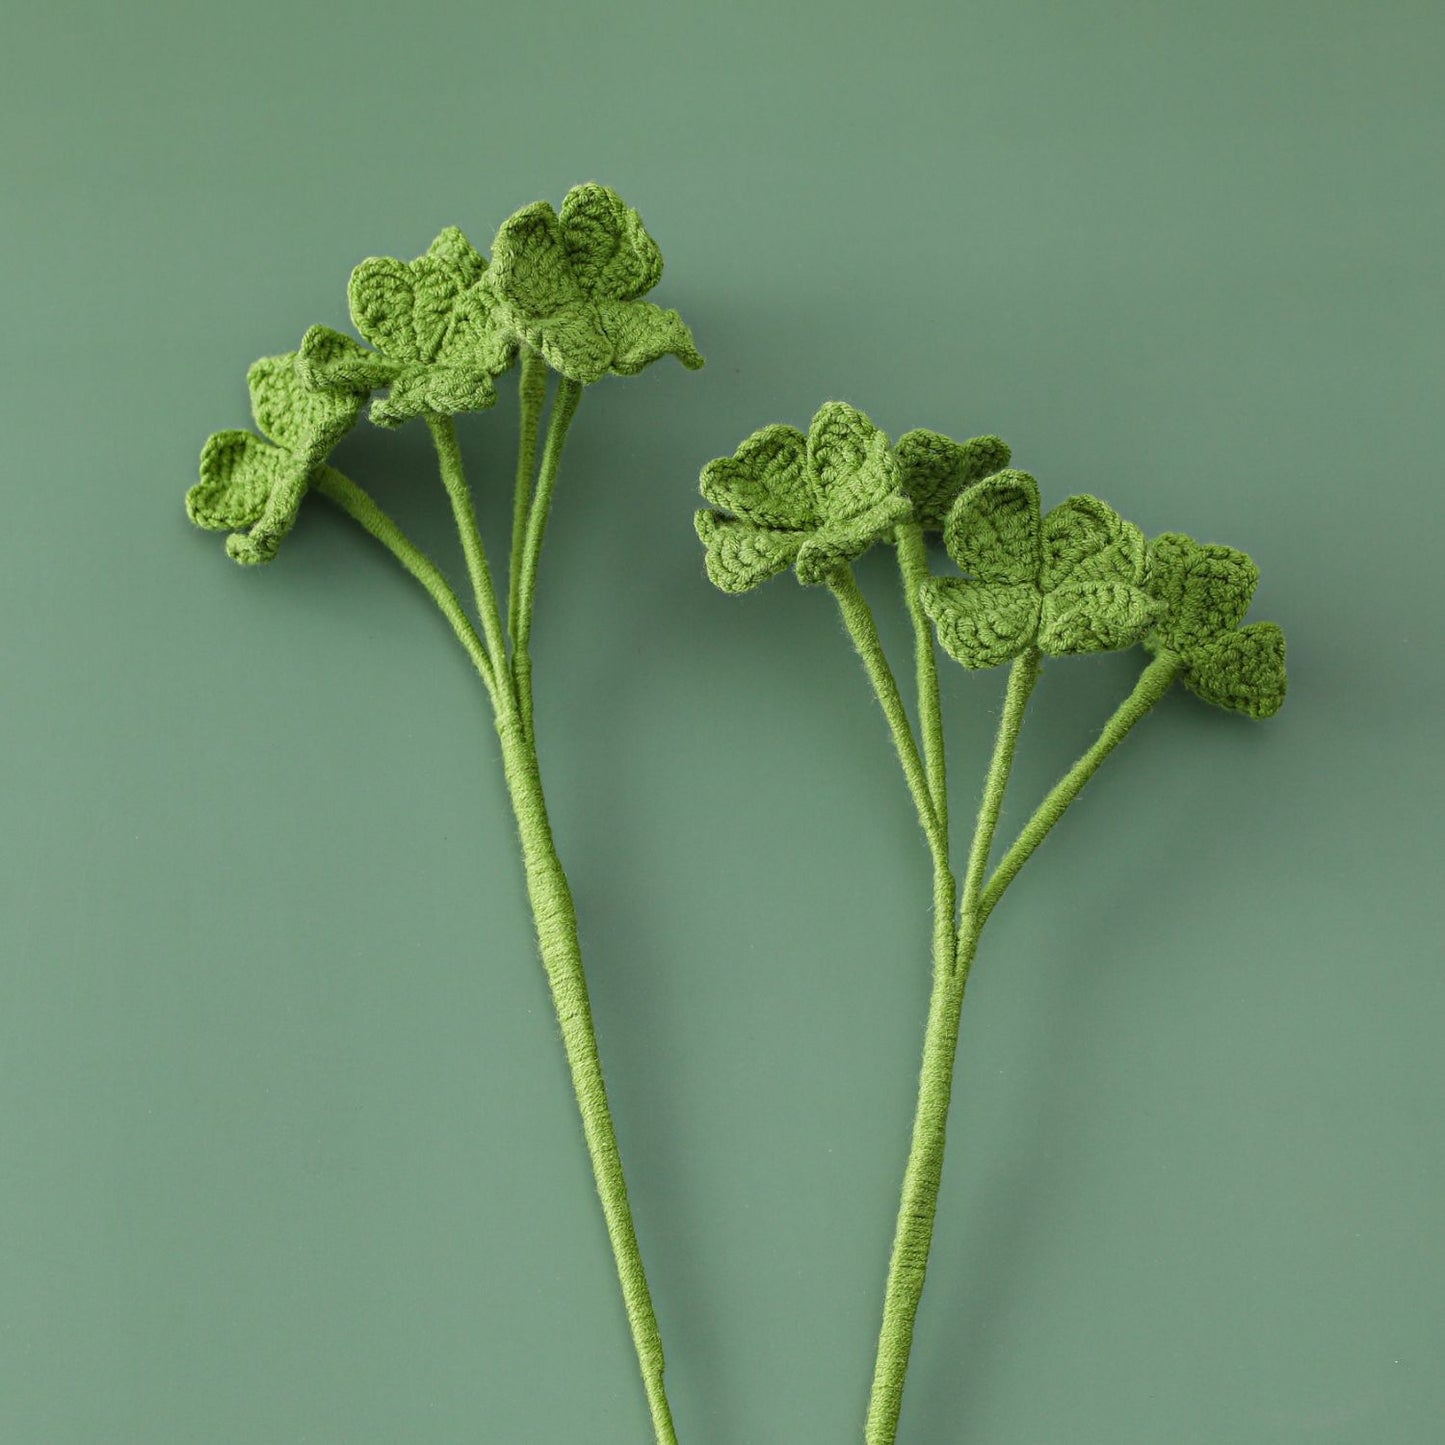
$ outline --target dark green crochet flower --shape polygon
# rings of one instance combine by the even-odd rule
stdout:
[[[1284,632],[1275,624],[1264,622],[1241,626],[1259,580],[1259,570],[1248,555],[1227,546],[1199,543],[1184,534],[1165,533],[1149,544],[1148,587],[1161,605],[1161,613],[1144,644],[1153,652],[1171,651],[1184,660],[1183,682],[1205,702],[1257,718],[1271,717],[1283,704],[1287,685]]]
[[[795,563],[799,581],[809,584],[825,583],[839,566],[859,556],[876,541],[891,539],[898,524],[912,514],[912,503],[902,490],[899,465],[886,436],[864,414],[841,402],[828,402],[814,415],[807,436],[794,427],[776,423],[748,436],[732,457],[716,459],[704,466],[699,483],[704,498],[723,511],[701,510],[696,515],[697,532],[707,549],[706,566],[711,580],[725,592],[743,593]]]
[[[493,377],[508,368],[516,354],[516,341],[497,321],[492,293],[481,284],[489,265],[458,228],[443,229],[423,255],[407,263],[393,258],[369,258],[353,269],[347,293],[354,326],[376,350],[369,350],[345,334],[319,325],[303,338],[298,371],[312,388],[367,393],[383,387],[390,390],[371,404],[371,421],[391,428],[425,412],[449,415],[488,408],[497,400]]]
[[[1073,496],[1042,516],[1036,480],[1025,472],[1006,469],[972,487],[954,502],[944,525],[945,547],[967,577],[929,579],[920,596],[946,651],[966,667],[996,667],[1034,646],[1050,656],[1127,648],[1144,637],[1154,619],[1157,605],[1145,590],[1146,548],[1142,533],[1096,497]]]
[[[295,352],[257,360],[247,374],[255,423],[269,441],[246,430],[225,430],[209,437],[200,457],[200,480],[186,495],[186,509],[192,521],[203,528],[232,531],[225,544],[228,554],[242,564],[270,562],[291,527],[311,479],[335,445],[356,421],[363,400],[360,395],[320,393],[308,390],[297,375]]]
[[[487,285],[496,299],[498,315],[515,336],[540,352],[555,370],[581,383],[592,383],[609,372],[632,376],[663,355],[675,355],[691,370],[704,364],[680,315],[639,299],[656,285],[664,268],[659,248],[643,226],[639,214],[608,188],[592,182],[569,190],[558,215],[546,200],[527,206],[504,222],[496,237]]]
[[[990,435],[975,437],[960,443],[942,434],[926,429],[914,429],[900,437],[895,448],[902,475],[902,490],[913,500],[916,519],[929,531],[941,531],[950,508],[960,494],[984,478],[1008,466],[1012,450],[1000,437]]]

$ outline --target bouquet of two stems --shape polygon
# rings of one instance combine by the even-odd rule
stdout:
[[[1146,542],[1140,530],[1093,496],[1073,496],[1044,514],[1034,478],[1009,467],[1010,449],[994,435],[959,442],[927,429],[905,433],[895,446],[861,411],[835,401],[820,408],[806,433],[785,425],[767,426],[703,469],[700,489],[712,508],[696,513],[709,576],[724,592],[743,593],[792,566],[800,582],[830,589],[884,713],[929,852],[933,879],[932,983],[915,1112],[887,1278],[865,1434],[868,1445],[893,1445],[935,1223],[963,999],[983,928],[1009,884],[1107,757],[1178,679],[1206,702],[1259,719],[1277,712],[1285,695],[1284,638],[1274,623],[1242,624],[1259,576],[1244,553],[1170,533]],[[1152,657],[1097,739],[1050,792],[989,873],[1003,801],[1028,703],[1046,657],[1126,649],[1141,644]],[[996,739],[961,871],[954,864],[935,634],[944,651],[970,670],[1011,664]],[[895,545],[904,602],[914,631],[917,736],[852,563],[877,542]],[[960,575],[934,577],[930,571],[927,535],[938,532]]]
[[[608,188],[593,184],[572,188],[559,211],[540,201],[510,216],[497,233],[490,264],[456,228],[448,228],[413,262],[374,257],[355,267],[347,290],[352,320],[367,344],[321,325],[307,331],[296,351],[256,361],[247,375],[258,434],[237,430],[213,434],[202,451],[199,480],[186,497],[187,512],[198,526],[228,531],[226,550],[243,565],[274,559],[308,492],[323,494],[387,549],[432,597],[471,661],[492,704],[505,778],[519,833],[528,894],[657,1442],[676,1441],[664,1383],[661,1341],[634,1226],[593,1026],[572,895],[553,840],[536,750],[530,644],[541,553],[568,430],[585,386],[609,374],[633,375],[666,354],[695,369],[703,363],[680,316],[641,299],[660,279],[663,259],[637,214]],[[357,483],[327,463],[333,448],[358,420],[369,397],[371,421],[390,428],[420,416],[431,434],[463,552],[474,603],[470,613],[443,573]],[[506,597],[501,598],[473,507],[453,417],[496,402],[496,378],[518,363],[520,429]],[[552,371],[558,374],[543,439],[543,418]]]

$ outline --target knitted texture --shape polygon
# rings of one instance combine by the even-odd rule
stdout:
[[[912,515],[912,504],[902,488],[902,471],[885,435],[865,414],[842,402],[828,402],[816,412],[807,434],[781,423],[765,427],[744,440],[732,457],[715,459],[704,466],[699,483],[704,497],[721,511],[699,510],[694,523],[705,548],[708,575],[723,591],[741,594],[794,564],[799,581],[811,585],[826,582],[840,567],[861,555],[876,541],[890,539],[899,523]]]
[[[996,666],[1034,647],[1052,656],[1126,648],[1144,638],[1159,608],[1144,588],[1147,552],[1142,532],[1096,498],[1082,495],[1069,498],[1043,516],[1036,481],[1026,472],[1006,469],[970,488],[955,500],[944,523],[944,542],[948,553],[968,577],[931,579],[922,589],[923,606],[936,625],[941,646],[970,669]]]
[[[186,510],[193,523],[208,529],[232,531],[225,544],[230,557],[246,565],[271,561],[293,524],[308,485],[331,450],[356,421],[362,402],[357,395],[314,393],[303,385],[296,368],[297,352],[259,359],[250,367],[247,377],[254,419],[263,437],[242,429],[214,433],[205,444],[200,457],[200,479],[186,494]]]
[[[1166,533],[1154,539],[1148,549],[1148,584],[1162,609],[1145,644],[1152,651],[1177,653],[1183,664],[1182,677],[1186,686],[1207,703],[1260,719],[1270,717],[1282,707],[1287,687],[1284,633],[1275,623],[1262,622],[1241,626],[1259,580],[1259,570],[1247,554],[1222,545],[1199,543],[1184,534]]]
[[[704,364],[680,315],[639,299],[656,285],[664,269],[660,252],[635,211],[608,188],[591,182],[568,191],[559,214],[544,200],[527,206],[505,221],[497,233],[487,285],[503,324],[518,338],[541,353],[553,369],[578,382],[590,384],[610,372],[632,376],[664,355],[674,355],[691,370]]]
[[[443,229],[423,255],[409,262],[379,256],[362,261],[352,272],[347,292],[353,324],[375,350],[325,326],[312,327],[303,339],[298,369],[308,387],[366,393],[385,387],[389,393],[371,403],[371,421],[391,428],[425,412],[448,415],[485,409],[497,400],[493,377],[509,368],[516,354],[516,339],[499,324],[490,290],[483,284],[489,264],[456,226]]]

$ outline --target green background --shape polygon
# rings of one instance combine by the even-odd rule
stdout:
[[[317,322],[344,325],[346,274],[366,254],[413,255],[450,222],[484,245],[511,209],[596,177],[638,205],[669,260],[657,300],[683,309],[710,364],[694,376],[670,361],[589,392],[576,424],[544,566],[536,642],[543,765],[578,901],[604,1054],[686,1445],[832,1445],[858,1438],[926,999],[928,864],[878,713],[826,596],[781,579],[742,601],[708,587],[690,525],[698,467],[756,427],[844,397],[889,430],[999,431],[1052,498],[1096,490],[1141,524],[1244,546],[1264,570],[1255,612],[1288,630],[1293,693],[1277,720],[1252,725],[1175,694],[1115,758],[1018,882],[987,935],[966,1009],[950,1163],[901,1440],[976,1445],[1435,1442],[1445,1438],[1440,801],[1442,8],[1421,3],[854,4],[176,4],[35,6],[8,19],[3,65],[4,314],[0,983],[0,1440],[18,1445],[357,1445],[643,1441],[646,1419],[526,911],[489,717],[463,657],[417,588],[336,513],[314,501],[273,568],[243,572],[181,510],[206,433],[247,422],[244,368]],[[1091,737],[1137,669],[1137,654],[1052,667],[1027,728],[1006,830]],[[340,460],[456,567],[423,428],[349,438]],[[981,771],[1003,678],[948,672],[949,743],[961,811]],[[516,412],[510,385],[497,410],[462,424],[486,528],[502,547]],[[860,573],[887,600],[889,558],[873,554]]]

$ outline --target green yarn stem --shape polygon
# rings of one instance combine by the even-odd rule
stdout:
[[[362,487],[333,467],[323,466],[312,482],[313,489],[325,496],[391,552],[411,576],[417,580],[433,599],[471,659],[496,706],[496,679],[487,652],[459,598],[431,559],[410,541],[395,522]]]
[[[454,421],[451,416],[427,412],[426,421],[434,442],[443,480],[457,525],[487,646],[497,668],[505,669],[507,652],[492,575],[475,515],[470,488],[467,482]]]
[[[551,833],[532,733],[510,704],[498,718],[505,775],[521,839],[527,884],[542,960],[561,1030],[570,1073],[647,1397],[657,1445],[676,1445],[676,1436],[663,1383],[664,1361],[660,1334],[635,1230],[600,1061],[581,956],[574,903]]]
[[[664,1363],[661,1340],[630,1208],[622,1165],[604,1082],[582,962],[575,907],[550,828],[534,741],[506,675],[497,677],[486,649],[455,593],[435,565],[361,487],[333,468],[323,467],[313,485],[387,548],[436,602],[481,675],[492,699],[502,748],[504,773],[521,841],[525,875],[542,961],[562,1035],[571,1078],[651,1415],[656,1445],[676,1445],[676,1435],[663,1383]],[[438,448],[450,492],[462,496],[459,460],[443,429]],[[471,514],[468,493],[466,508],[457,507],[459,528]]]
[[[915,666],[919,721],[925,768],[944,849],[948,850],[949,816],[943,725],[934,629],[922,605],[920,590],[930,576],[924,531],[921,523],[913,521],[899,524],[896,545],[905,599],[915,632]]]
[[[1183,661],[1176,653],[1161,651],[1140,675],[1135,687],[1109,720],[1097,740],[1054,787],[1005,854],[978,901],[977,911],[980,928],[1015,876],[1115,747],[1126,737],[1135,725],[1158,703],[1182,669]]]
[[[844,564],[835,571],[827,583],[837,599],[848,632],[863,662],[888,723],[892,737],[921,824],[937,862],[947,868],[947,842],[933,805],[929,782],[894,675],[886,657],[871,609],[856,582],[851,566]]]
[[[523,723],[530,735],[533,726],[532,671],[530,640],[540,555],[566,437],[582,394],[583,384],[565,375],[560,380],[554,397],[537,485],[528,513],[523,546],[520,558],[516,619],[513,631],[513,675]]]
[[[511,635],[516,637],[523,552],[528,512],[531,506],[533,476],[535,472],[542,411],[545,401],[550,369],[540,353],[523,343],[519,372],[520,421],[508,587],[507,627]]]
[[[955,940],[952,920],[953,895],[948,893],[947,931],[936,924],[933,980],[910,1149],[902,1186],[865,1429],[866,1445],[895,1445],[918,1307],[926,1277],[941,1182],[963,997],[982,922],[970,904],[969,879],[975,892],[988,857],[1026,706],[1040,670],[1040,656],[1033,648],[1014,662],[978,815],[965,882],[962,922]],[[935,880],[935,909],[941,893]]]

